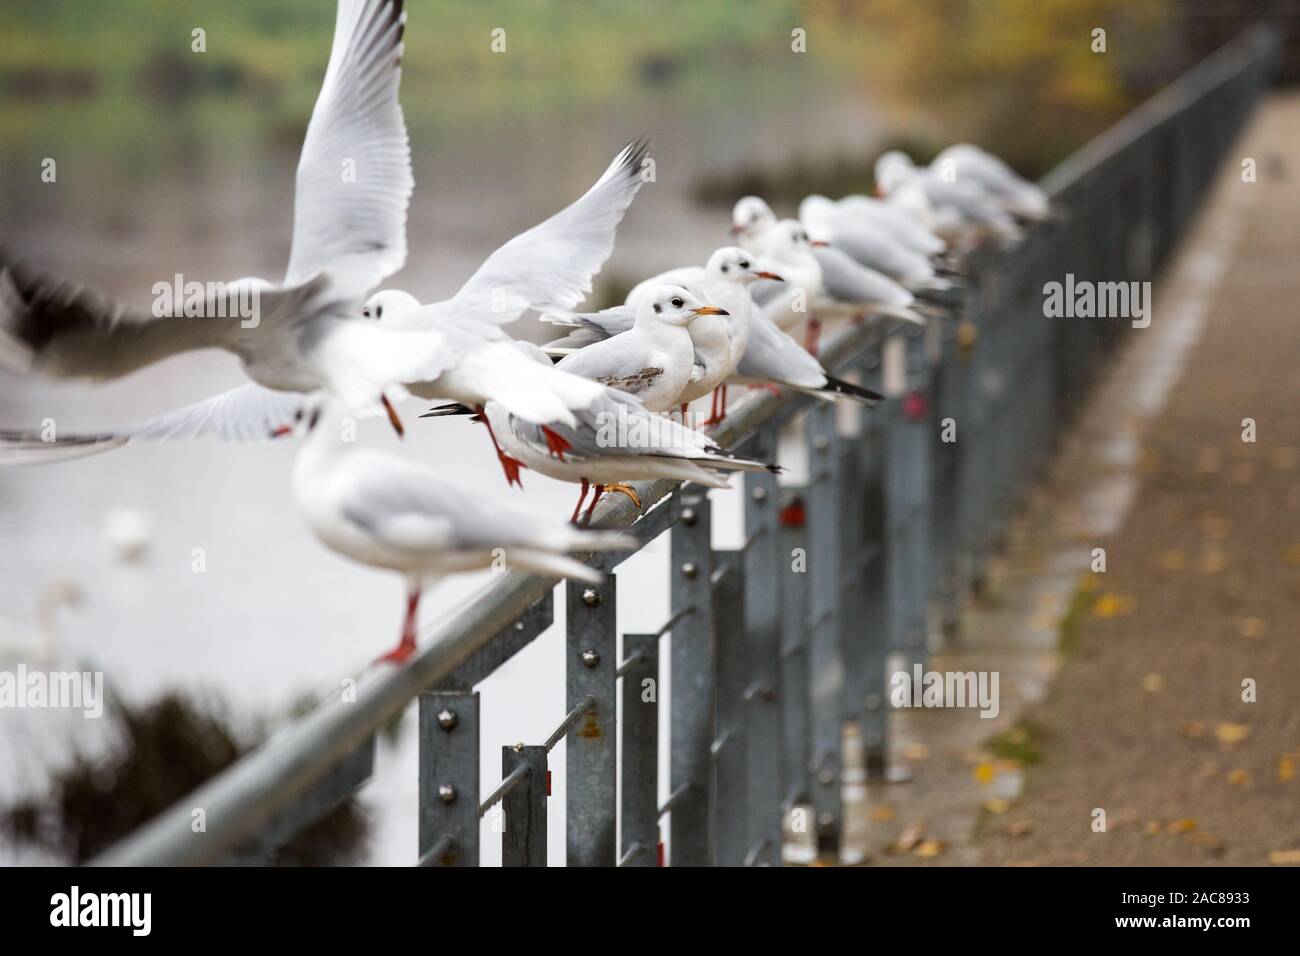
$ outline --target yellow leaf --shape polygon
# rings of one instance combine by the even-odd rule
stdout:
[[[1260,618],[1249,617],[1242,620],[1240,624],[1240,635],[1244,638],[1254,638],[1259,636],[1262,632],[1264,628],[1264,621]]]
[[[1165,684],[1163,676],[1157,673],[1149,673],[1142,679],[1142,687],[1148,692],[1157,693],[1163,690]]]
[[[1296,850],[1274,850],[1269,853],[1269,862],[1273,864],[1300,864],[1300,849]]]
[[[976,766],[974,770],[974,779],[980,783],[986,785],[992,782],[996,774],[993,763],[983,762]]]
[[[1147,835],[1157,835],[1162,831],[1162,827],[1159,821],[1150,821],[1144,825],[1143,832]]]
[[[1196,830],[1197,826],[1197,821],[1191,817],[1173,821],[1168,824],[1167,831],[1170,833],[1187,833]]]
[[[1233,769],[1228,773],[1227,778],[1229,784],[1236,786],[1244,786],[1249,784],[1251,779],[1251,775],[1249,771],[1242,769]]]
[[[1234,745],[1246,739],[1250,733],[1250,727],[1244,724],[1229,722],[1222,722],[1217,725],[1215,732],[1216,736],[1221,743],[1228,746]]]
[[[988,800],[983,803],[983,808],[987,811],[993,814],[1002,814],[1006,812],[1011,808],[1011,804],[1008,800],[994,797]]]
[[[923,841],[916,847],[915,852],[916,855],[923,858],[932,858],[937,856],[944,850],[945,846],[942,842],[933,839]]]
[[[1181,735],[1191,738],[1199,738],[1203,736],[1205,732],[1205,726],[1202,721],[1192,720],[1181,722],[1179,729]]]
[[[875,822],[887,822],[893,820],[895,816],[895,811],[892,806],[885,804],[880,804],[872,807],[869,815],[871,820]]]
[[[1110,594],[1103,594],[1094,603],[1092,611],[1095,616],[1101,618],[1111,618],[1131,614],[1135,606],[1136,601],[1132,597]]]
[[[1300,542],[1289,547],[1286,554],[1286,560],[1288,564],[1294,567],[1300,567]]]
[[[1280,781],[1285,782],[1291,780],[1295,775],[1296,766],[1294,758],[1290,755],[1284,755],[1279,759],[1278,770],[1278,777]]]

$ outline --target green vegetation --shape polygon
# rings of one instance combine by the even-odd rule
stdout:
[[[1016,722],[1011,728],[990,738],[987,744],[989,751],[998,759],[1013,760],[1023,765],[1031,765],[1039,763],[1043,756],[1043,746],[1048,733],[1043,726],[1033,721],[1023,719]]]

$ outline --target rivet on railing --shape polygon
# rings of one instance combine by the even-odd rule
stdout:
[[[689,579],[695,578],[698,572],[698,569],[696,564],[692,562],[686,562],[681,567],[681,572],[683,576]]]
[[[768,496],[768,493],[766,488],[762,486],[755,486],[751,492],[751,497],[758,502],[762,502],[766,500]]]
[[[823,451],[829,448],[830,444],[830,438],[822,433],[814,437],[813,441],[813,445],[816,450]]]
[[[458,725],[458,718],[455,712],[449,709],[445,708],[438,713],[437,718],[438,723],[441,728],[446,731],[451,731]]]
[[[697,513],[694,508],[686,507],[681,511],[681,519],[682,523],[688,526],[694,526],[697,520]]]
[[[589,668],[595,668],[599,664],[601,659],[599,653],[592,649],[587,649],[582,652],[581,657],[583,664]]]
[[[586,588],[582,593],[581,597],[584,604],[589,607],[595,607],[599,605],[601,600],[600,595],[594,588]]]
[[[834,783],[835,777],[834,772],[828,768],[823,768],[818,775],[818,779],[821,784],[828,786]]]
[[[457,799],[457,792],[455,787],[449,784],[441,784],[438,788],[438,795],[440,800],[445,804],[451,804]]]

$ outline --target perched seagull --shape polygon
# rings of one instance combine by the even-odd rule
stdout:
[[[875,177],[878,190],[885,196],[891,198],[901,190],[911,189],[920,194],[933,213],[936,230],[943,234],[974,230],[989,233],[1005,242],[1016,241],[1024,235],[1013,219],[987,190],[973,180],[948,180],[936,166],[917,167],[910,157],[900,151],[890,151],[879,157],[875,165]]]
[[[957,180],[974,182],[995,198],[1011,214],[1031,221],[1040,222],[1052,219],[1054,215],[1051,200],[1038,186],[1018,175],[1000,158],[971,144],[962,143],[950,146],[937,155],[932,166],[937,165],[942,169],[949,163],[955,171]]]
[[[807,276],[810,268],[816,269],[816,284],[804,280],[808,299],[802,302],[796,297],[799,279],[794,280],[795,290],[786,291],[779,286],[755,287],[754,297],[768,317],[785,330],[809,312],[806,347],[815,354],[822,317],[848,317],[856,320],[872,316],[883,316],[924,324],[927,318],[915,308],[916,297],[905,288],[877,271],[861,265],[840,249],[812,240],[803,225],[795,220],[783,220],[768,230],[765,251],[768,258],[791,284],[790,274]]]
[[[947,251],[947,242],[928,227],[928,211],[923,211],[921,215],[899,205],[877,198],[859,194],[851,194],[834,203],[839,214],[874,224],[885,231],[894,239],[913,251],[931,257],[940,256]],[[825,197],[811,197],[819,200]]]
[[[292,487],[296,505],[309,529],[329,548],[360,563],[401,573],[409,583],[406,614],[399,644],[379,660],[401,664],[415,651],[417,606],[422,592],[442,576],[485,568],[503,557],[511,567],[598,583],[601,574],[568,556],[567,552],[634,548],[625,534],[579,531],[560,519],[519,508],[486,503],[449,485],[433,472],[396,457],[344,441],[342,413],[337,403],[312,397],[300,412],[295,430],[304,440],[293,467]]]
[[[625,482],[658,479],[691,481],[711,487],[730,487],[723,470],[776,470],[776,466],[740,457],[726,451],[705,435],[647,410],[635,397],[608,387],[602,400],[580,414],[578,427],[555,426],[570,447],[562,456],[553,455],[539,427],[521,420],[494,402],[489,402],[484,410],[506,451],[531,469],[554,479],[581,484],[581,493],[570,520],[576,522],[591,485],[596,491],[587,510],[588,517],[603,493],[624,493],[638,509],[642,506],[638,494]],[[466,414],[472,411],[459,404],[433,409],[423,417]],[[550,363],[550,358],[540,349],[535,350],[535,361]]]
[[[457,293],[448,300],[423,305],[402,290],[383,290],[367,300],[361,314],[386,328],[429,336],[430,342],[455,341],[458,355],[434,381],[406,384],[411,392],[425,399],[446,399],[480,411],[492,399],[525,421],[541,426],[556,454],[564,450],[563,441],[550,426],[558,422],[573,427],[577,421],[575,414],[600,398],[602,390],[588,380],[548,366],[540,366],[500,327],[522,316],[528,309],[566,311],[579,303],[592,289],[591,281],[613,251],[617,227],[642,184],[642,165],[650,144],[642,139],[623,148],[598,180],[582,197],[540,224],[515,237],[493,252]],[[490,418],[483,417],[509,484],[518,482],[518,464],[500,448]]]
[[[800,203],[799,218],[814,241],[822,240],[832,247],[843,251],[860,264],[885,275],[912,291],[945,291],[954,287],[954,283],[940,276],[931,257],[910,247],[869,216],[856,215],[850,210],[843,209],[824,196],[810,195]]]
[[[306,135],[297,172],[292,245],[287,272],[279,285],[253,278],[209,285],[201,301],[186,302],[182,314],[139,315],[88,291],[20,268],[0,253],[0,362],[13,370],[96,380],[115,379],[177,353],[213,346],[236,354],[251,379],[271,389],[303,392],[324,389],[357,410],[382,401],[399,433],[401,426],[384,392],[390,385],[434,379],[460,355],[455,344],[387,330],[361,320],[356,311],[365,292],[405,263],[405,219],[413,185],[407,134],[398,98],[405,19],[402,0],[339,0],[332,53]],[[356,169],[356,182],[342,175],[346,168]]]
[[[728,312],[715,306],[702,304],[692,293],[679,286],[663,284],[649,288],[638,304],[634,323],[628,331],[594,343],[564,357],[555,367],[633,395],[651,412],[664,412],[678,406],[680,397],[690,383],[700,378],[702,372],[695,364],[695,351],[688,328],[699,316],[726,316]]]
[[[732,246],[715,250],[704,267],[689,266],[672,269],[643,281],[630,291],[624,304],[600,312],[542,316],[556,325],[576,327],[574,331],[547,346],[547,354],[562,355],[591,343],[630,330],[635,322],[637,306],[652,289],[663,284],[680,285],[701,300],[715,304],[728,314],[698,317],[687,327],[695,349],[695,362],[700,371],[699,378],[689,383],[678,398],[684,415],[690,402],[712,391],[715,396],[710,416],[702,425],[715,424],[726,416],[726,381],[734,371],[747,345],[753,304],[748,288],[761,279],[781,282],[783,277],[759,267],[758,258],[744,249]]]
[[[795,340],[756,309],[751,319],[749,344],[731,380],[739,383],[755,385],[780,385],[829,401],[845,398],[871,405],[884,401],[884,396],[867,388],[830,376],[818,360]]]

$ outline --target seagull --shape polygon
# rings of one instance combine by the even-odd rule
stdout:
[[[403,574],[407,581],[406,615],[398,645],[378,659],[401,665],[416,650],[416,618],[421,593],[443,576],[486,568],[504,560],[509,567],[592,582],[602,580],[599,572],[568,556],[568,552],[631,549],[636,544],[622,533],[581,531],[560,519],[521,508],[488,504],[442,480],[435,472],[386,453],[359,447],[344,440],[342,408],[327,396],[312,396],[298,414],[293,431],[304,440],[293,465],[292,488],[296,506],[309,529],[327,548],[362,564]]]
[[[995,198],[1011,214],[1030,221],[1041,222],[1055,218],[1050,198],[1038,186],[1018,175],[1000,158],[971,144],[962,143],[950,146],[939,153],[932,164],[944,169],[948,163],[955,171],[957,180],[974,182]]]
[[[544,319],[558,325],[574,327],[574,331],[546,346],[548,354],[562,355],[593,342],[628,331],[634,324],[638,304],[653,288],[665,284],[680,285],[701,300],[716,304],[726,312],[726,316],[702,316],[691,322],[688,328],[695,351],[695,362],[700,371],[699,378],[689,383],[678,398],[684,416],[689,403],[713,391],[714,400],[710,415],[702,425],[716,424],[726,416],[726,380],[734,371],[747,346],[752,301],[748,288],[758,280],[784,281],[777,273],[760,268],[758,257],[739,247],[729,246],[716,249],[704,266],[687,266],[671,269],[638,283],[629,293],[624,304],[595,313],[546,314]]]
[[[727,316],[726,310],[701,303],[696,296],[681,286],[662,284],[649,288],[638,303],[634,323],[628,331],[594,343],[564,357],[555,367],[634,395],[651,412],[665,412],[677,406],[684,389],[703,374],[695,362],[695,351],[688,328],[699,316]]]
[[[833,203],[839,215],[872,223],[888,233],[895,240],[913,251],[932,257],[939,256],[947,251],[947,242],[928,227],[925,214],[920,216],[896,203],[860,194],[850,194]],[[814,195],[807,198],[815,205],[826,198]]]
[[[694,482],[711,487],[726,488],[731,486],[722,470],[775,471],[777,466],[740,457],[724,450],[707,436],[663,416],[649,412],[635,397],[607,386],[603,400],[580,414],[577,428],[557,427],[569,447],[562,456],[552,455],[546,437],[537,426],[521,420],[490,400],[484,410],[506,451],[529,468],[554,479],[581,484],[581,493],[570,520],[576,522],[591,485],[596,490],[586,513],[588,518],[603,493],[623,493],[640,510],[641,498],[626,481],[664,479]],[[456,404],[434,408],[422,418],[471,413],[471,409]],[[534,361],[550,363],[550,357],[541,349],[534,349]]]
[[[916,250],[894,237],[891,231],[869,216],[855,215],[852,211],[843,209],[824,196],[810,195],[799,204],[799,219],[814,240],[822,240],[830,247],[842,250],[860,264],[881,273],[914,292],[931,291],[944,291],[954,288],[954,282],[940,276],[929,255]]]
[[[777,285],[764,283],[753,290],[754,299],[782,330],[792,326],[810,309],[805,347],[815,353],[823,315],[849,317],[857,320],[870,316],[883,316],[924,324],[927,318],[914,307],[916,299],[910,291],[877,271],[861,265],[844,252],[822,241],[812,240],[802,223],[795,220],[782,220],[767,230],[764,250],[767,257],[794,288],[788,291]],[[807,299],[798,297],[800,287]],[[791,274],[801,277],[791,280]]]
[[[884,396],[867,388],[830,376],[816,358],[760,311],[756,310],[751,317],[748,346],[731,380],[739,383],[761,385],[780,385],[829,401],[849,399],[873,406],[884,400]]]
[[[591,281],[613,251],[617,227],[642,184],[642,166],[649,148],[649,141],[639,140],[625,145],[594,185],[582,197],[548,219],[512,239],[492,253],[454,296],[443,301],[423,305],[411,294],[392,288],[372,295],[363,306],[362,317],[399,332],[429,335],[431,343],[454,339],[459,353],[435,381],[406,384],[409,391],[422,398],[450,400],[481,412],[487,401],[494,400],[522,419],[541,426],[554,445],[553,453],[563,452],[563,442],[550,424],[576,425],[575,413],[601,398],[602,390],[586,379],[535,363],[501,327],[532,309],[566,311],[577,305],[592,289]],[[501,449],[489,418],[483,417],[509,484],[519,484],[518,464]]]
[[[402,266],[406,257],[405,221],[413,185],[408,137],[398,98],[405,19],[402,0],[340,0],[329,64],[307,130],[297,170],[291,250],[285,275],[279,284],[256,278],[206,284],[183,304],[153,310],[159,315],[135,313],[90,291],[28,270],[0,252],[0,362],[13,371],[101,381],[118,378],[172,355],[201,348],[219,348],[236,354],[251,379],[271,389],[304,392],[325,389],[354,410],[382,402],[399,434],[402,428],[384,390],[404,382],[433,380],[460,356],[458,343],[384,329],[361,320],[356,310],[366,291]]]
[[[971,179],[948,180],[936,166],[918,167],[906,153],[895,150],[883,154],[875,163],[875,177],[878,190],[891,200],[897,192],[907,189],[915,190],[933,212],[936,231],[943,235],[966,233],[972,230],[991,234],[1004,242],[1018,241],[1024,235],[1012,218],[984,188]],[[920,203],[914,198],[907,201],[915,206]]]
[[[61,608],[75,608],[83,602],[84,596],[80,587],[70,580],[55,579],[40,588],[36,595],[34,623],[30,629],[24,625],[0,619],[0,665],[23,663],[36,668],[57,668],[64,658],[59,632],[57,614]]]

